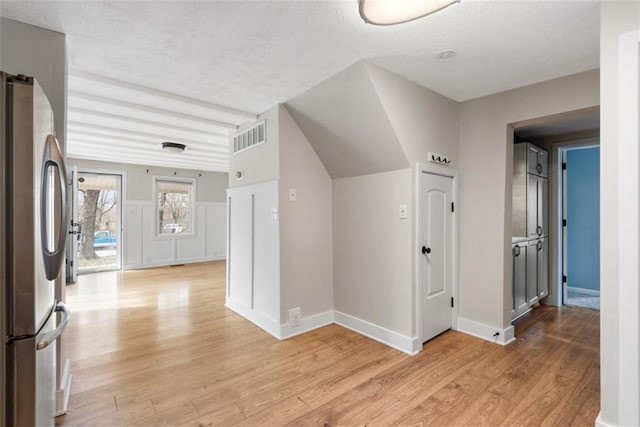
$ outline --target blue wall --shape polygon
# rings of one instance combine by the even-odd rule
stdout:
[[[567,233],[568,237],[567,256],[567,282],[567,286],[595,290],[600,290],[599,278],[600,268],[599,250],[600,246],[600,211],[599,160],[600,150],[598,146],[593,148],[567,150]]]

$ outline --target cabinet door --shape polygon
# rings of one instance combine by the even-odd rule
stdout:
[[[531,144],[527,144],[527,173],[538,175],[539,174],[537,164],[538,166],[538,155],[539,149]]]
[[[527,258],[526,267],[526,294],[527,304],[530,306],[538,302],[538,267],[537,244],[538,240],[532,240],[528,242],[526,258]]]
[[[538,212],[538,177],[527,173],[527,200],[526,211],[527,233],[527,237],[532,238],[538,237],[538,218],[537,220]]]
[[[527,300],[526,291],[526,279],[527,247],[526,242],[519,245],[517,244],[513,246],[512,254],[513,256],[513,302],[512,319],[522,314],[527,311],[529,305]]]
[[[540,236],[548,236],[548,180],[544,178],[538,178],[537,181],[537,234],[540,238]]]
[[[539,149],[537,155],[537,163],[541,166],[536,166],[537,174],[545,178],[548,178],[548,154],[545,150]]]
[[[537,274],[538,292],[539,300],[547,296],[549,291],[548,272],[549,259],[548,256],[548,239],[541,239],[537,245]]]

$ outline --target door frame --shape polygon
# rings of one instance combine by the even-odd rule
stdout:
[[[459,176],[456,168],[433,163],[417,163],[415,170],[414,203],[413,242],[413,266],[415,282],[415,295],[414,308],[416,315],[414,319],[414,327],[418,348],[413,351],[421,351],[423,343],[422,318],[422,280],[419,265],[421,255],[420,250],[420,237],[423,224],[420,221],[421,191],[425,174],[430,174],[442,176],[452,179],[452,201],[455,207],[452,216],[452,246],[451,250],[452,258],[451,262],[452,296],[454,300],[454,306],[451,312],[451,330],[457,330],[457,323],[459,309],[458,266],[459,257],[458,252],[458,225],[459,213],[458,194]]]
[[[554,166],[554,171],[550,167],[549,180],[550,205],[549,210],[549,258],[549,295],[547,299],[547,304],[562,307],[565,299],[562,277],[565,273],[565,243],[566,239],[565,232],[562,222],[564,218],[565,207],[563,205],[565,192],[562,165],[564,158],[564,150],[574,148],[600,146],[600,136],[589,137],[553,143],[551,149],[551,157],[550,161]]]
[[[567,254],[568,242],[567,228],[562,224],[566,218],[568,221],[567,212],[567,182],[566,171],[562,166],[566,161],[567,151],[593,148],[600,147],[600,137],[595,137],[582,140],[570,141],[557,145],[557,156],[559,163],[557,170],[558,185],[557,187],[559,194],[558,199],[559,215],[557,235],[559,236],[558,242],[559,264],[559,276],[558,280],[559,292],[561,299],[561,306],[566,303],[568,288],[568,283],[563,282],[563,277],[568,276],[567,272],[568,262]]]
[[[121,271],[124,266],[124,261],[126,258],[125,249],[126,245],[124,245],[126,231],[125,220],[123,213],[124,211],[124,205],[126,201],[127,176],[126,171],[94,168],[77,167],[77,176],[83,173],[91,174],[114,175],[118,175],[121,177],[120,182],[120,205],[118,208],[118,213],[120,232],[120,238],[117,243],[117,250],[120,256],[119,269],[114,271]],[[92,271],[92,273],[100,272],[99,270],[97,271]],[[74,268],[78,268],[80,266],[75,266]],[[77,198],[77,194],[73,196]],[[75,207],[77,210],[77,202]]]

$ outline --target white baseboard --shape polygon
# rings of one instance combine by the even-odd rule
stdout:
[[[123,270],[135,270],[140,269],[151,268],[164,267],[174,265],[187,264],[205,262],[225,260],[226,258],[226,254],[225,256],[209,258],[196,259],[186,260],[179,260],[162,262],[148,263],[144,264],[126,265],[123,266]]]
[[[67,413],[70,394],[72,376],[70,368],[70,359],[66,359],[62,379],[62,387],[56,390],[56,411],[55,416],[59,416]]]
[[[250,321],[276,338],[281,339],[281,333],[280,326],[276,321],[253,310],[249,307],[236,301],[232,298],[227,297],[225,304],[226,307]]]
[[[459,317],[457,323],[457,330],[464,333],[492,342],[505,346],[515,340],[513,326],[504,329],[502,328],[497,328],[484,324],[470,320],[465,318]],[[495,336],[496,332],[500,335]]]
[[[334,310],[327,310],[327,311],[301,318],[299,326],[295,327],[290,326],[289,323],[281,325],[280,335],[281,339],[285,339],[293,337],[330,324],[334,323]]]
[[[604,422],[601,417],[603,413],[599,412],[597,417],[595,421],[595,426],[598,427],[613,427],[612,425]]]
[[[421,347],[418,338],[411,338],[372,323],[338,311],[334,311],[334,318],[335,323],[346,328],[380,342],[410,355],[414,355],[418,353]]]
[[[571,291],[575,293],[587,296],[595,296],[600,297],[600,291],[599,291],[588,289],[568,286],[566,290]]]

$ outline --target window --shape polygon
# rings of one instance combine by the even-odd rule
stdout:
[[[155,188],[157,207],[157,215],[156,228],[158,236],[194,235],[193,218],[193,204],[194,184],[194,180],[187,180],[155,178]]]

